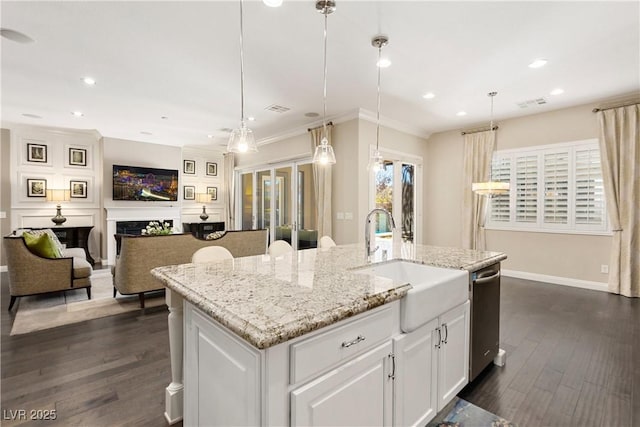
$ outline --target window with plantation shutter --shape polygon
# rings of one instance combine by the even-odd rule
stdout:
[[[516,189],[516,222],[531,223],[537,222],[538,188],[538,158],[536,155],[516,156]]]
[[[490,199],[491,207],[490,221],[497,222],[508,223],[510,220],[510,199],[508,194],[494,196]],[[492,166],[492,181],[505,182],[511,182],[510,172],[511,160],[509,157],[503,158],[497,157],[493,159]]]
[[[548,153],[544,155],[543,167],[544,169],[544,211],[543,222],[547,224],[567,224],[569,219],[569,154],[565,151],[554,153]]]
[[[600,161],[599,149],[586,149],[579,149],[575,151],[575,180],[576,184],[575,199],[575,214],[576,224],[598,225],[603,222],[605,208],[604,203],[604,193]]]
[[[491,170],[493,181],[511,182],[510,192],[505,195],[496,196],[490,201],[486,228],[495,229],[569,233],[604,234],[609,232],[604,195],[599,149],[597,139],[532,147],[523,149],[505,150],[497,151],[492,162]]]

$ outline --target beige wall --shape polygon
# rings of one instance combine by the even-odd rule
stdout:
[[[10,170],[10,131],[7,129],[0,129],[0,212],[4,213],[5,217],[0,219],[0,235],[5,236],[11,233],[10,214],[11,199]],[[0,265],[5,266],[6,264],[6,259],[3,248],[0,248]]]
[[[605,283],[608,275],[600,273],[600,265],[609,263],[611,240],[610,236],[598,236],[488,230],[487,235],[487,249],[505,252],[509,258],[503,265],[503,269]],[[462,137],[459,130],[431,135],[427,144],[428,157],[425,173],[426,196],[424,201],[425,211],[424,224],[426,243],[443,246],[461,246],[462,158],[463,154]],[[599,137],[596,115],[591,112],[595,105],[591,104],[540,114],[500,121],[496,149],[508,149],[573,141]]]

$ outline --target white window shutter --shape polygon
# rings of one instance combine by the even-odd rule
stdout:
[[[575,149],[575,221],[576,225],[600,225],[604,224],[605,203],[599,151],[597,148]]]
[[[490,221],[503,223],[510,222],[510,194],[495,195],[490,199],[491,209]],[[491,178],[492,181],[505,182],[510,182],[511,168],[511,161],[510,157],[499,157],[493,159],[492,163]]]
[[[544,178],[544,193],[543,197],[544,203],[543,222],[547,224],[568,224],[569,220],[569,156],[568,151],[562,151],[558,152],[545,154],[543,158]]]
[[[538,155],[528,155],[526,156],[516,156],[516,216],[515,221],[522,223],[537,223],[538,201]]]

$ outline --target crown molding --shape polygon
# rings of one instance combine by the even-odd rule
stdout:
[[[258,140],[257,143],[259,146],[266,145],[307,133],[309,128],[314,128],[322,125],[323,121],[320,119],[292,129]],[[326,117],[326,122],[333,122],[334,125],[357,119],[375,123],[377,122],[375,113],[369,111],[361,108],[358,108],[344,113]],[[431,134],[420,128],[392,119],[380,116],[380,124],[385,127],[422,138],[428,139]]]
[[[103,135],[95,129],[80,129],[57,127],[45,126],[33,124],[28,124],[13,122],[5,122],[3,121],[0,126],[5,129],[9,129],[11,131],[21,132],[28,131],[35,131],[68,136],[81,134],[93,137],[97,140],[103,138]]]

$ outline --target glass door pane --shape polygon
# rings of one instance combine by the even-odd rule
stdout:
[[[242,221],[241,228],[243,230],[249,230],[254,228],[253,219],[253,173],[245,173],[241,175],[241,217]]]
[[[401,211],[402,216],[401,220],[402,240],[404,242],[413,242],[414,238],[415,224],[414,225],[415,215],[415,197],[414,193],[415,175],[415,166],[411,164],[406,164],[402,163],[402,174],[401,178],[402,182],[402,188]]]
[[[292,184],[292,172],[293,168],[290,166],[275,169],[275,185],[273,189],[273,195],[275,204],[273,221],[275,225],[275,240],[283,240],[292,245],[292,231],[295,229],[292,217]]]
[[[257,203],[257,210],[256,214],[257,220],[257,228],[261,229],[265,228],[269,229],[271,224],[270,220],[271,214],[271,199],[272,195],[271,182],[271,170],[257,171],[257,189],[256,187],[255,192]]]
[[[295,194],[297,195],[297,248],[301,249],[316,248],[319,236],[317,226],[317,211],[313,170],[311,163],[297,165],[297,190]]]

